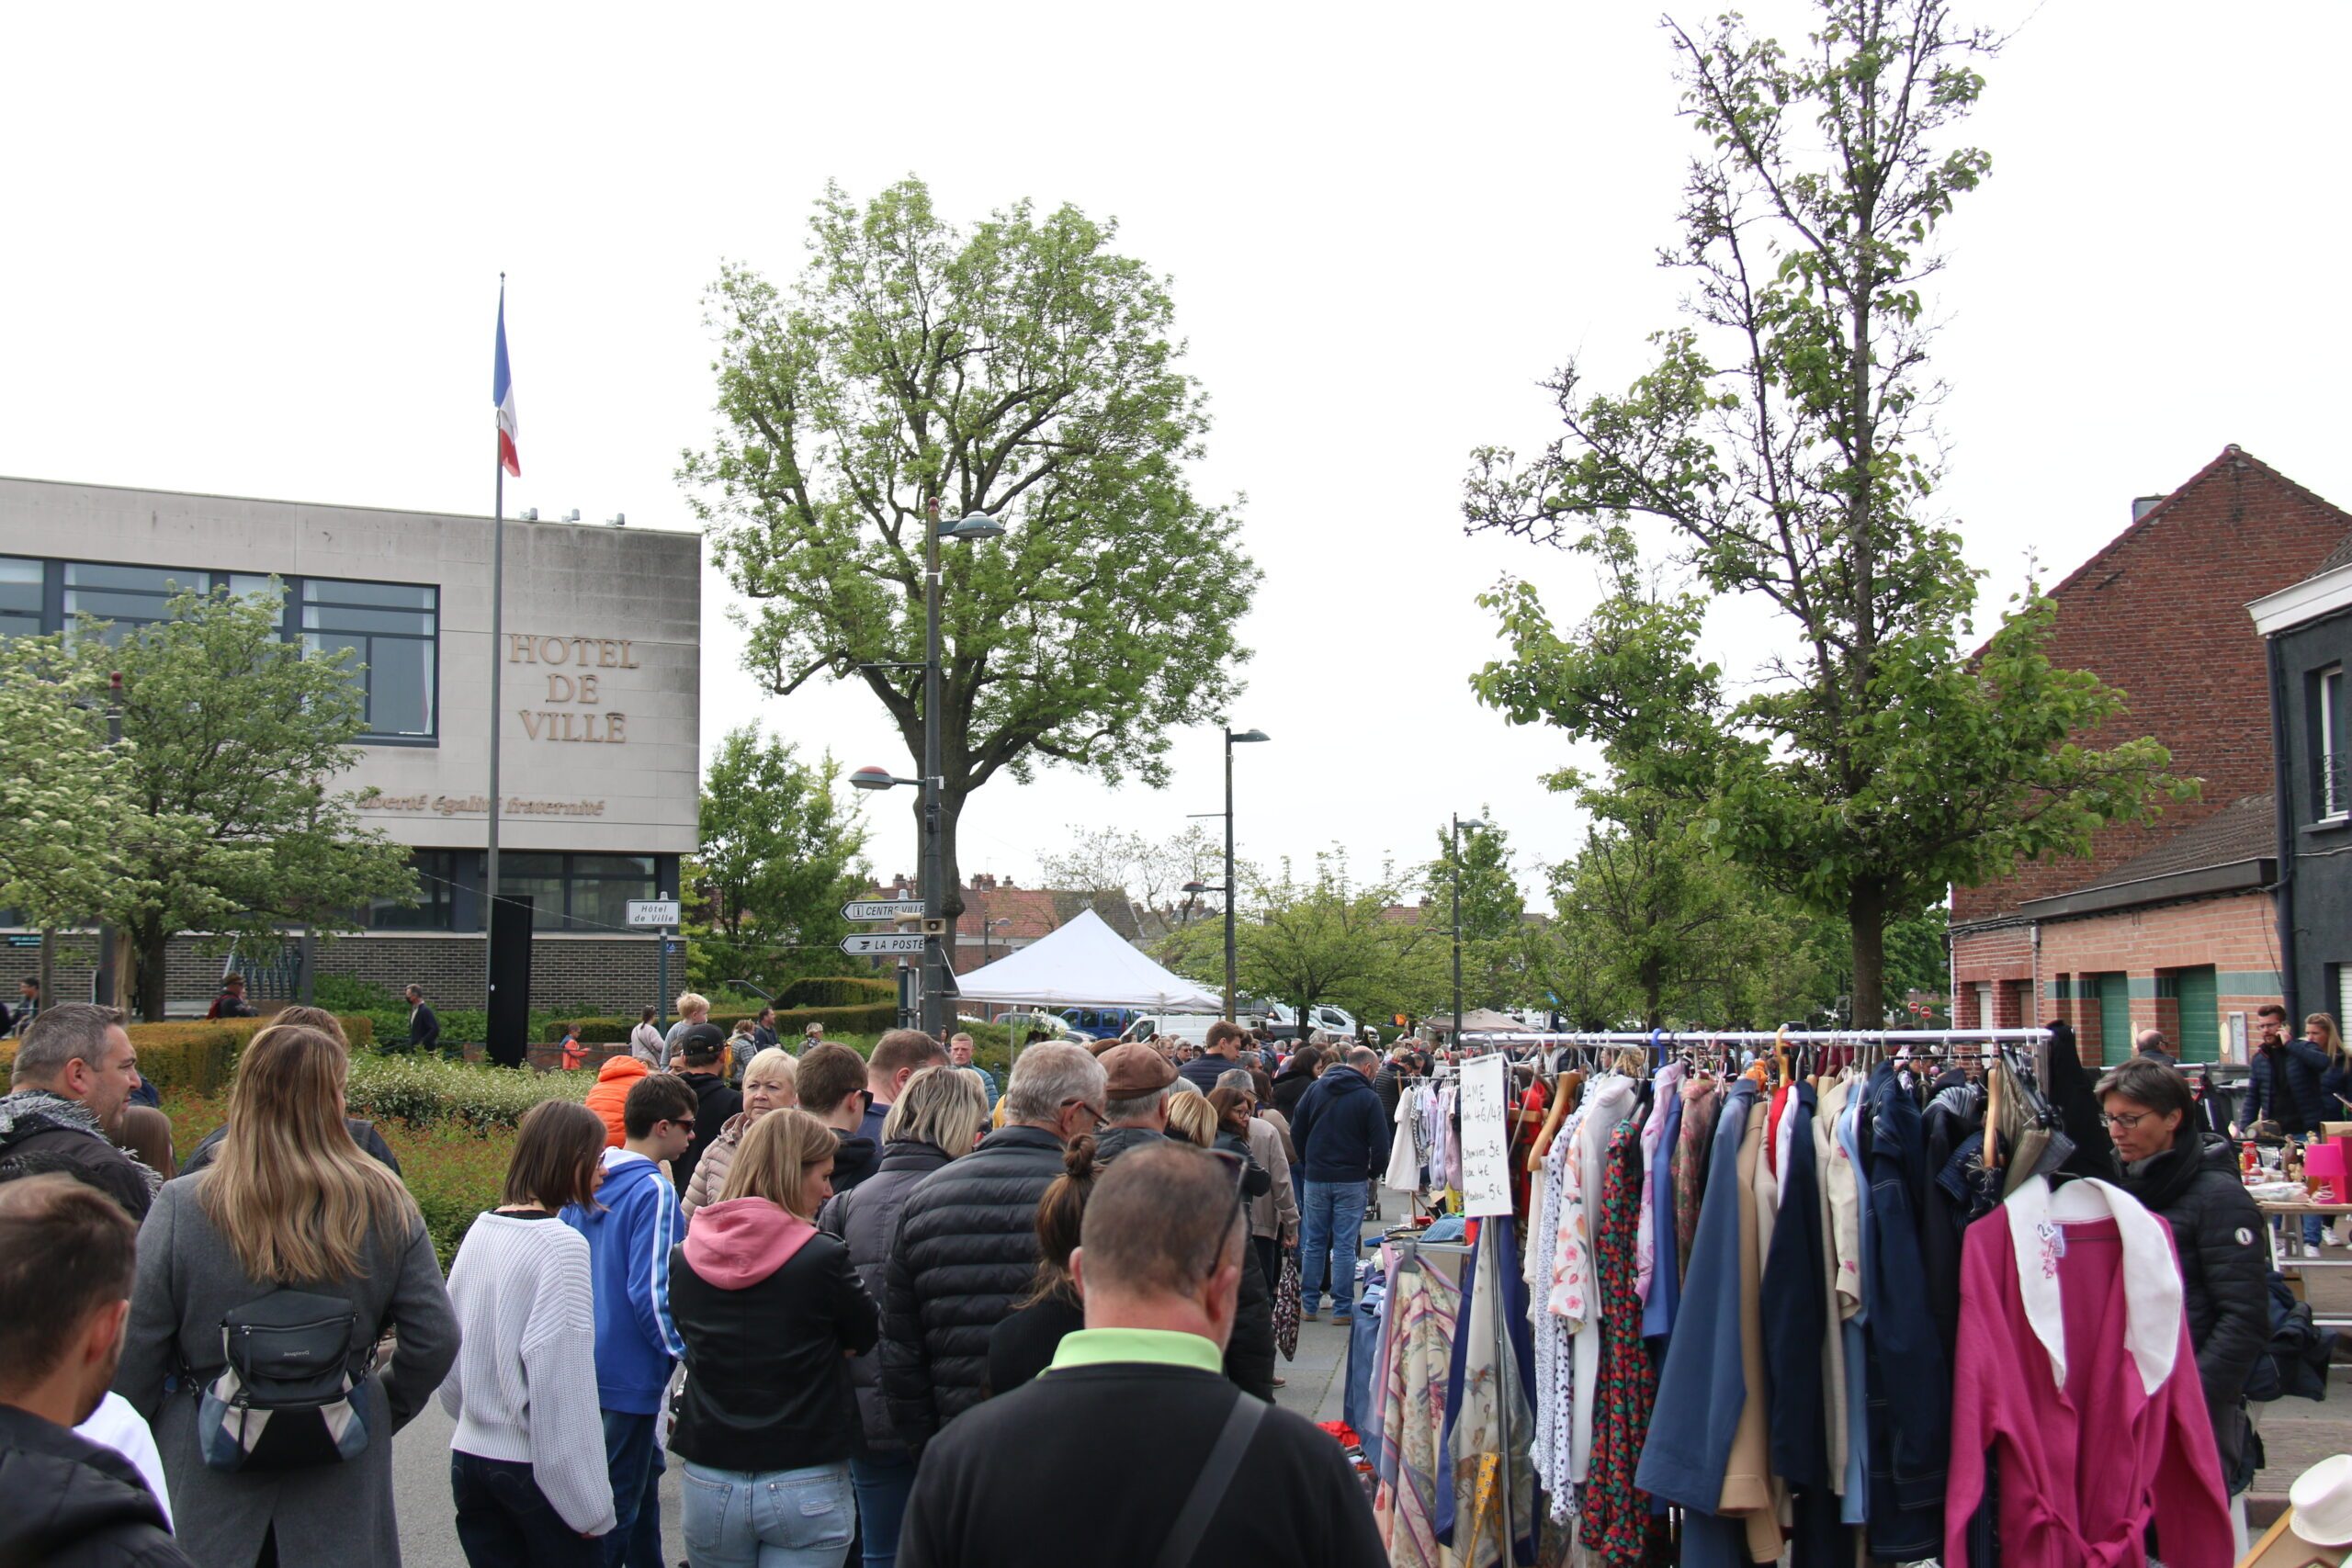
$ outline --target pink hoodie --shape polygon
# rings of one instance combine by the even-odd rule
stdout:
[[[748,1197],[704,1205],[694,1212],[683,1247],[685,1260],[699,1278],[718,1289],[735,1291],[749,1288],[774,1274],[817,1234],[815,1227],[766,1199]]]

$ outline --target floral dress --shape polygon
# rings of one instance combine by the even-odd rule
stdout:
[[[1587,1482],[1582,1489],[1580,1538],[1608,1568],[1649,1568],[1671,1561],[1665,1518],[1652,1514],[1650,1498],[1634,1481],[1657,1397],[1657,1373],[1641,1337],[1636,1258],[1642,1179],[1638,1125],[1625,1120],[1610,1134],[1603,1178],[1597,1203],[1594,1253],[1603,1305],[1592,1454]]]

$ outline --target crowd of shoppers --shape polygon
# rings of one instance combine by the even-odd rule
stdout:
[[[694,1567],[897,1562],[1105,1561],[1091,1544],[1057,1557],[960,1535],[1002,1500],[943,1492],[932,1478],[995,1463],[958,1437],[988,1404],[1006,1400],[1025,1442],[1059,1441],[1057,1399],[1028,1404],[1029,1393],[1116,1375],[1174,1403],[1168,1453],[1191,1485],[1234,1411],[1250,1415],[1245,1480],[1227,1477],[1200,1551],[1302,1547],[1303,1562],[1359,1562],[1370,1516],[1336,1444],[1260,1404],[1272,1391],[1272,1287],[1300,1225],[1294,1173],[1353,1135],[1348,1107],[1305,1106],[1311,1133],[1295,1146],[1261,1057],[1236,1030],[1182,1077],[1168,1048],[1036,1043],[1021,1054],[1001,1095],[964,1037],[891,1032],[869,1055],[815,1040],[799,1055],[721,1036],[685,996],[679,1030],[604,1062],[585,1100],[540,1103],[517,1126],[499,1201],[469,1226],[444,1282],[422,1217],[379,1132],[345,1105],[349,1048],[331,1014],[288,1009],[254,1034],[240,1056],[223,1124],[194,1149],[178,1179],[129,1151],[137,1053],[112,1010],[72,1004],[41,1010],[21,1042],[0,1134],[0,1462],[72,1484],[36,1540],[10,1536],[28,1516],[0,1497],[0,1562],[264,1564],[396,1562],[391,1441],[435,1392],[454,1423],[447,1470],[457,1539],[472,1564],[662,1564],[662,1477],[680,1467],[680,1527]],[[1144,1170],[1114,1207],[1151,1234],[1085,1246],[1114,1162]],[[1250,1500],[1270,1483],[1315,1501],[1316,1524],[1287,1523]],[[76,1261],[38,1307],[36,1270],[68,1237]],[[58,1324],[35,1354],[9,1339],[14,1324]]]

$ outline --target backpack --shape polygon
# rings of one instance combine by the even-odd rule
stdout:
[[[374,1366],[374,1338],[356,1355],[350,1349],[356,1313],[349,1300],[282,1288],[230,1311],[221,1321],[223,1368],[207,1382],[189,1371],[199,1400],[197,1427],[199,1449],[207,1466],[221,1471],[278,1472],[345,1461],[365,1450],[370,1437],[365,1383]]]

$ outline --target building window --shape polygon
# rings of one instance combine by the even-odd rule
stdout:
[[[454,909],[458,852],[444,850],[419,850],[412,852],[409,863],[417,874],[418,902],[409,907],[386,898],[374,899],[360,914],[361,924],[370,931],[454,931]]]
[[[529,897],[534,901],[533,926],[536,931],[626,931],[628,901],[655,897],[656,858],[649,855],[521,852],[507,852],[500,859],[501,893],[506,897]]]
[[[309,578],[300,580],[301,636],[309,653],[330,657],[347,649],[365,701],[365,735],[412,740],[434,736],[437,665],[437,589],[425,585],[377,583]]]
[[[43,630],[44,562],[18,558],[0,558],[0,636],[38,635]]]
[[[63,621],[69,626],[84,615],[110,624],[101,636],[107,646],[119,646],[134,629],[165,620],[165,607],[173,595],[189,590],[204,591],[209,588],[209,573],[175,569],[70,561],[63,566]]]
[[[2312,753],[2316,771],[2315,790],[2317,815],[2324,820],[2346,817],[2352,807],[2352,779],[2347,779],[2345,739],[2344,669],[2338,666],[2316,672],[2312,678]]]
[[[432,585],[363,581],[104,563],[0,557],[0,637],[66,630],[83,615],[110,623],[103,638],[117,647],[136,628],[163,621],[170,596],[181,591],[218,592],[283,605],[281,637],[300,640],[310,654],[349,657],[363,702],[362,741],[430,741],[436,735],[438,589]]]

